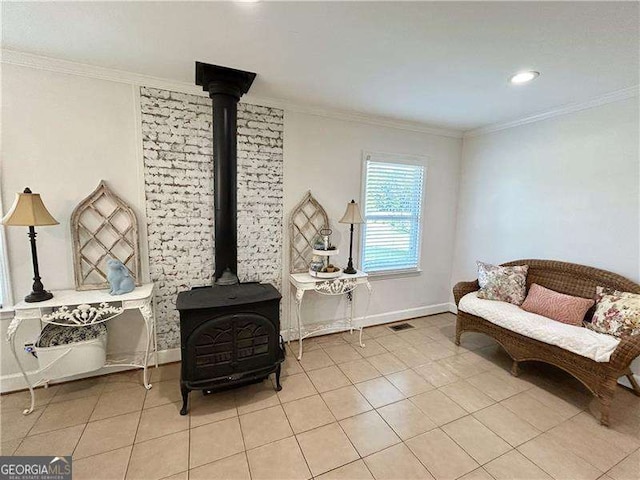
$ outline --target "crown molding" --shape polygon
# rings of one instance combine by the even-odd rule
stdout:
[[[282,108],[288,111],[318,116],[379,126],[440,136],[454,138],[462,138],[464,132],[459,130],[436,127],[417,122],[413,122],[396,120],[385,117],[370,115],[361,113],[336,110],[310,105],[297,104],[285,102],[281,102]]]
[[[600,106],[622,100],[639,96],[640,94],[640,85],[634,85],[596,97],[584,102],[578,102],[564,105],[554,109],[506,122],[493,124],[464,132],[463,138],[475,137],[536,122]]]
[[[164,79],[157,77],[133,73],[126,71],[85,64],[6,49],[1,49],[1,63],[20,66],[41,70],[115,82],[164,89],[184,93],[207,96],[199,87],[182,82]]]
[[[193,84],[120,70],[96,66],[48,57],[3,48],[0,52],[0,63],[66,74],[115,82],[161,89],[202,96],[209,95]],[[456,138],[462,138],[463,134],[462,130],[435,127],[417,122],[402,121],[374,115],[330,109],[312,105],[299,104],[280,99],[256,96],[249,93],[243,97],[242,102],[283,109],[287,111],[324,117],[428,134]]]

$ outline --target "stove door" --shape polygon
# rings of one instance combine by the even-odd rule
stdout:
[[[188,380],[195,382],[229,376],[237,373],[246,372],[272,365],[276,361],[278,344],[278,335],[273,324],[266,317],[253,313],[240,313],[220,316],[205,322],[194,330],[188,338],[186,344],[186,352],[188,360],[187,373]]]

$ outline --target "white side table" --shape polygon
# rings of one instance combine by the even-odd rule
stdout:
[[[47,385],[51,379],[44,377],[33,384],[24,369],[16,350],[15,340],[17,331],[24,320],[37,319],[42,323],[58,325],[71,328],[102,323],[118,316],[127,310],[139,310],[144,321],[146,333],[146,348],[144,352],[134,354],[130,363],[121,359],[108,357],[104,367],[136,367],[144,369],[143,380],[146,389],[152,388],[148,376],[148,367],[150,352],[154,353],[155,366],[158,367],[155,309],[154,283],[149,283],[136,288],[132,292],[122,295],[112,296],[105,290],[91,290],[85,291],[67,290],[53,291],[54,297],[49,300],[37,303],[21,302],[14,306],[15,313],[6,334],[14,357],[29,389],[31,398],[31,407],[22,411],[25,415],[33,412],[35,401],[34,388],[41,384]],[[35,374],[44,373],[42,369]],[[83,308],[68,308],[78,306]]]
[[[367,303],[364,315],[364,320],[368,310],[372,289],[368,279],[368,274],[357,270],[356,274],[344,274],[334,279],[326,279],[313,277],[307,273],[298,273],[290,274],[289,279],[292,286],[295,290],[296,311],[299,347],[298,360],[301,360],[303,351],[303,339],[312,335],[323,333],[330,333],[340,331],[354,331],[353,318],[354,311],[353,304],[353,291],[360,286],[365,286],[368,292]],[[319,294],[333,296],[347,294],[349,313],[347,318],[334,320],[330,322],[321,324],[313,328],[306,328],[301,317],[302,302],[306,291],[314,291]],[[354,328],[359,331],[359,343],[362,348],[362,326]],[[293,327],[290,319],[288,341],[290,342]]]

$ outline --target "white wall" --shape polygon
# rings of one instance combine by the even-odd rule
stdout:
[[[135,210],[141,229],[145,227],[141,177],[138,170],[134,90],[132,85],[87,78],[4,64],[2,68],[2,149],[1,191],[3,207],[7,209],[13,204],[15,193],[28,186],[35,192],[40,193],[46,206],[61,225],[37,228],[38,257],[43,283],[48,290],[74,288],[72,251],[69,221],[72,210],[79,202],[96,188],[100,180],[104,180]],[[33,274],[27,228],[6,227],[11,282],[14,300],[18,302],[30,292]],[[135,313],[128,313],[110,323],[109,350],[114,352],[141,348],[142,322]],[[0,371],[3,376],[15,374],[18,368],[5,343],[5,332],[10,319],[4,318],[0,329],[2,346],[0,360]],[[19,331],[17,345],[33,339],[39,330],[37,325],[24,324]],[[36,368],[35,359],[21,352],[29,369]],[[146,240],[142,245],[146,252]]]
[[[636,282],[640,281],[640,202],[639,122],[638,97],[494,133],[464,139],[454,263],[451,283],[476,278],[475,260],[497,263],[523,258],[555,259],[598,267],[618,273]]]
[[[618,273],[636,282],[640,282],[640,130],[638,97],[629,99],[559,117],[490,134],[464,139],[452,285],[459,281],[477,278],[475,260],[481,260],[496,264],[522,258],[554,259],[597,267]],[[640,379],[640,357],[632,365],[632,370]]]
[[[422,274],[393,277],[377,277],[372,279],[373,293],[369,310],[370,322],[380,322],[426,314],[431,306],[447,303],[449,296],[449,280],[452,258],[461,143],[458,139],[388,128],[300,113],[285,112],[284,166],[285,210],[289,214],[309,189],[327,211],[334,232],[333,240],[340,248],[338,265],[346,265],[349,245],[349,226],[337,223],[344,213],[347,204],[351,199],[360,200],[363,150],[427,156],[426,202],[422,248]],[[330,318],[343,311],[335,300],[309,295],[303,314],[308,319]],[[365,313],[364,290],[356,293],[356,317]],[[354,238],[354,263],[358,269],[358,240]],[[288,253],[284,261],[286,272],[289,262]],[[284,246],[287,253],[289,232]],[[290,292],[285,289],[286,303]]]
[[[73,208],[103,180],[135,210],[139,223],[143,224],[144,212],[138,172],[136,130],[134,114],[134,91],[131,85],[85,78],[4,64],[2,75],[2,192],[3,206],[7,209],[13,204],[15,193],[27,186],[41,194],[45,204],[53,216],[61,223],[57,226],[37,228],[37,242],[42,278],[47,289],[60,289],[74,286],[72,253],[69,220]],[[32,272],[29,244],[25,228],[6,228],[14,298],[18,301],[30,291]]]
[[[369,312],[374,323],[429,312],[432,305],[439,309],[450,299],[450,285],[458,280],[475,278],[475,259],[497,263],[523,257],[554,258],[601,267],[640,281],[639,229],[638,98],[478,137],[459,139],[290,111],[285,111],[285,211],[287,215],[309,188],[326,208],[334,228],[334,240],[342,249],[340,264],[346,263],[349,227],[337,223],[350,199],[360,197],[362,150],[367,150],[428,156],[422,274],[372,279],[374,291]],[[12,204],[14,194],[27,186],[42,194],[45,203],[62,225],[38,229],[38,243],[43,280],[48,289],[73,288],[71,241],[68,223],[72,208],[104,178],[133,207],[144,228],[143,181],[138,150],[136,85],[4,64],[2,74],[2,200],[6,209]],[[19,300],[30,290],[32,273],[26,231],[8,227],[8,247],[14,297]],[[306,318],[329,318],[342,311],[336,299],[317,298],[305,305]],[[123,350],[127,338],[138,341],[141,330],[125,317],[112,330],[112,350]],[[0,357],[0,372],[4,380],[18,370],[4,345]],[[287,326],[289,289],[284,287],[283,329]],[[283,278],[288,274],[288,245],[285,239]],[[362,298],[357,298],[356,315],[364,313]],[[27,326],[24,334],[33,335],[38,326]],[[2,320],[0,332],[3,339],[8,320]],[[143,227],[142,248],[146,247]]]
[[[15,193],[28,186],[40,194],[60,226],[38,228],[38,243],[41,272],[46,289],[74,288],[69,219],[73,208],[104,179],[136,212],[142,232],[141,245],[146,250],[143,185],[137,124],[136,85],[61,73],[3,63],[2,80],[2,198],[5,209],[12,204]],[[381,322],[427,312],[432,304],[445,309],[449,294],[461,139],[285,111],[285,212],[289,213],[309,187],[326,208],[333,223],[341,217],[348,201],[360,195],[361,150],[429,155],[423,253],[423,274],[375,280],[371,307],[372,321]],[[14,298],[18,301],[30,291],[32,271],[26,229],[7,228],[10,269]],[[128,316],[110,330],[110,350],[122,350],[126,339],[138,340],[142,332]],[[15,383],[6,381],[18,371],[8,348],[2,347],[0,359],[0,373],[3,378],[2,390]],[[329,299],[309,303],[305,311],[317,318],[330,318],[339,306]],[[345,264],[348,247],[348,226],[336,224],[334,240],[339,242]],[[17,345],[36,334],[38,325],[26,325]],[[285,243],[283,278],[288,276],[288,247]],[[8,322],[5,318],[0,329],[3,338]],[[287,324],[288,308],[284,308],[283,329]],[[287,305],[289,289],[285,287],[283,305]],[[29,369],[35,368],[35,363],[25,355]],[[147,275],[146,254],[143,250],[143,269]],[[356,315],[363,314],[364,306],[359,302]]]

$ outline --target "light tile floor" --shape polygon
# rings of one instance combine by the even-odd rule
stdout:
[[[408,321],[415,328],[395,333],[384,325],[365,329],[365,349],[358,347],[355,335],[339,334],[306,340],[303,362],[297,362],[291,348],[283,369],[283,391],[274,392],[272,380],[207,397],[192,391],[190,416],[180,417],[179,364],[164,365],[152,373],[153,388],[147,392],[141,385],[139,372],[128,372],[38,389],[36,410],[27,417],[20,412],[29,402],[26,392],[1,396],[1,455],[74,455],[74,479],[309,479],[472,479],[640,480],[640,399],[620,387],[613,406],[611,429],[599,426],[597,401],[575,380],[551,366],[524,363],[519,379],[509,375],[510,358],[491,338],[477,334],[464,334],[460,348],[452,344],[455,317],[449,313]]]

